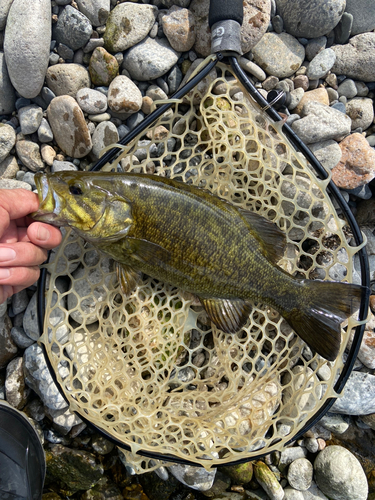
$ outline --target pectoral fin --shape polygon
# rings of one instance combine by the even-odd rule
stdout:
[[[219,329],[227,333],[234,333],[240,330],[247,321],[252,308],[251,303],[238,299],[233,300],[223,299],[207,299],[199,298],[205,310],[212,321]]]
[[[159,245],[153,243],[146,240],[129,237],[126,240],[127,251],[131,256],[131,257],[143,262],[153,265],[159,265],[169,261],[171,257],[170,252]]]
[[[125,265],[121,265],[118,263],[116,263],[116,268],[117,276],[120,286],[122,292],[127,298],[130,294],[135,288],[137,284],[140,279],[140,273],[134,270],[130,267]]]

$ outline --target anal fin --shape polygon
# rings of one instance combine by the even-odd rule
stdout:
[[[227,333],[236,333],[242,328],[247,321],[252,308],[251,303],[240,299],[235,299],[233,300],[216,298],[210,299],[206,299],[200,298],[203,307],[214,324],[221,330]]]

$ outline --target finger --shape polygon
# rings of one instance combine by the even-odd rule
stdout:
[[[27,230],[27,234],[31,242],[37,245],[46,249],[51,249],[57,246],[61,243],[62,239],[61,233],[59,229],[53,226],[46,224],[38,222],[34,222],[29,226]]]
[[[4,303],[7,299],[7,298],[11,297],[14,293],[17,293],[12,286],[8,285],[3,285],[5,286],[0,286],[0,304]]]
[[[2,267],[13,266],[11,267],[20,266],[36,266],[41,264],[47,259],[47,250],[35,245],[30,242],[19,242],[12,245],[0,245],[0,266]]]
[[[10,220],[19,219],[37,210],[39,206],[38,194],[23,189],[9,190],[2,189],[0,193],[0,234],[2,234],[8,226]]]
[[[9,285],[13,287],[21,286],[22,288],[26,288],[30,286],[36,282],[39,277],[40,271],[38,266],[33,266],[31,267],[0,267],[0,285]]]

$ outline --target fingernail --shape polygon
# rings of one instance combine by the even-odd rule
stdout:
[[[3,262],[12,260],[16,257],[16,253],[14,249],[7,247],[2,247],[4,248],[0,248],[0,262]]]
[[[6,268],[0,268],[0,279],[5,279],[10,277],[10,270]]]
[[[42,241],[45,241],[49,239],[50,237],[50,232],[45,226],[39,225],[37,233],[37,238]]]

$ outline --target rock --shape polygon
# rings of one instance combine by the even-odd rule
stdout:
[[[73,171],[77,171],[78,170],[77,166],[72,163],[73,162],[66,161],[62,161],[54,160],[52,166],[51,171],[52,173],[69,170]]]
[[[301,492],[304,500],[328,500],[328,499],[318,487],[315,482],[312,482],[312,483],[309,489],[305,491]]]
[[[28,140],[19,140],[16,144],[16,151],[19,158],[25,166],[34,172],[44,169],[44,164],[41,158],[39,146],[38,144],[32,141]]]
[[[344,96],[350,99],[356,96],[357,94],[357,88],[354,81],[351,79],[347,78],[339,85],[337,91],[339,96]]]
[[[299,88],[302,88],[305,92],[308,90],[309,86],[309,80],[307,76],[305,75],[298,75],[293,79],[294,87],[295,90]]]
[[[25,189],[30,191],[32,190],[30,185],[26,182],[19,181],[14,179],[4,179],[0,180],[0,189],[16,189],[20,188]]]
[[[319,88],[305,92],[302,98],[299,102],[297,106],[293,109],[294,113],[302,115],[303,108],[307,103],[314,102],[320,103],[327,106],[329,105],[329,99],[328,94],[325,88]]]
[[[46,144],[42,144],[41,147],[41,155],[43,160],[48,166],[52,166],[54,160],[56,156],[56,152],[52,146]]]
[[[79,416],[69,410],[69,408],[57,409],[53,409],[46,407],[46,413],[53,421],[54,425],[54,429],[58,432],[63,436],[65,436],[70,432],[73,427],[82,423],[82,421]]]
[[[203,468],[188,465],[184,465],[176,464],[168,467],[168,469],[174,477],[180,481],[183,484],[195,490],[202,491],[207,491],[212,487],[216,473],[216,469],[214,468],[208,471]]]
[[[92,142],[93,146],[92,149],[92,153],[97,159],[101,156],[100,154],[103,148],[112,144],[118,143],[119,137],[117,129],[115,125],[112,122],[106,121],[100,123],[96,128],[92,136]]]
[[[353,16],[345,11],[334,30],[335,44],[343,44],[347,43],[351,34],[352,27],[353,23]]]
[[[310,102],[305,105],[302,112],[303,118],[294,122],[292,128],[306,144],[309,144],[329,139],[340,140],[350,133],[351,123],[350,118],[339,111],[320,103]]]
[[[123,496],[118,486],[108,480],[108,478],[104,476],[97,484],[88,490],[84,492],[81,496],[81,500],[123,500],[130,497],[128,495],[136,494],[138,493],[137,489],[133,490],[131,485],[124,490],[126,497]],[[50,500],[46,498],[45,500]]]
[[[284,488],[284,496],[283,500],[304,500],[304,497],[301,491],[299,491],[291,487],[286,487],[288,488]]]
[[[288,77],[295,73],[302,64],[305,54],[304,47],[292,36],[287,33],[275,34],[277,33],[266,33],[258,43],[252,50],[255,62],[268,74],[282,78]]]
[[[182,80],[182,73],[178,66],[176,64],[171,70],[167,78],[168,85],[169,89],[169,93],[172,94],[178,89],[180,84]]]
[[[25,349],[34,343],[34,340],[31,339],[27,336],[22,327],[14,326],[11,330],[11,336],[14,342],[19,348],[24,349]]]
[[[161,478],[153,471],[148,474],[142,474],[138,476],[140,484],[141,484],[144,492],[150,500],[160,500],[164,498],[173,498],[173,493],[181,488],[181,483],[170,474],[167,481]],[[123,463],[123,457],[120,454],[120,458]]]
[[[336,434],[342,434],[348,429],[349,425],[348,421],[343,418],[340,414],[326,413],[320,421],[320,425],[321,425],[326,429]]]
[[[114,53],[124,51],[142,41],[148,34],[155,22],[158,10],[156,6],[135,4],[130,2],[119,3],[110,13],[106,25],[106,29],[104,36],[105,48],[109,51]]]
[[[368,493],[368,486],[366,476],[359,462],[352,453],[340,446],[334,445],[327,447],[319,453],[314,463],[315,479],[320,490],[334,500],[366,500]]]
[[[368,98],[363,97],[359,97],[350,100],[346,106],[346,114],[351,118],[352,122],[352,130],[359,128],[366,130],[372,124],[374,119],[374,115],[373,100]]]
[[[300,491],[304,491],[308,489],[311,485],[313,477],[313,467],[311,463],[308,459],[304,458],[299,458],[292,462],[289,467],[287,477],[289,484],[295,489]]]
[[[15,96],[15,92],[10,80],[8,71],[5,60],[4,53],[0,52],[0,114],[11,114],[15,109],[15,102],[16,98]],[[0,4],[0,10],[2,5]]]
[[[375,333],[373,329],[369,330],[365,330],[363,338],[360,349],[358,353],[358,358],[366,367],[371,369],[375,369]],[[362,232],[364,229],[362,227]]]
[[[336,59],[336,53],[331,49],[329,48],[322,51],[312,59],[307,70],[306,76],[310,79],[315,79],[324,78],[331,69]]]
[[[371,181],[375,176],[375,152],[361,134],[354,133],[344,139],[339,145],[342,152],[342,156],[340,161],[332,171],[332,179],[338,187],[345,189],[354,189]]]
[[[47,110],[48,119],[56,141],[61,149],[68,155],[74,158],[81,158],[85,156],[91,151],[92,147],[91,137],[82,111],[78,104],[72,97],[66,96],[60,96],[52,100],[50,105]]]
[[[91,444],[92,448],[99,454],[101,455],[105,455],[109,453],[113,450],[115,445],[111,442],[106,439],[102,436],[98,435],[95,435],[92,439]]]
[[[0,162],[4,161],[6,157],[7,157],[14,146],[16,142],[16,134],[14,128],[11,126],[6,124],[0,123]]]
[[[0,178],[3,179],[13,179],[15,178],[18,171],[19,171],[19,167],[16,159],[15,156],[8,156],[6,159],[1,162],[0,163]]]
[[[107,97],[99,91],[88,88],[84,88],[77,91],[76,99],[79,105],[83,111],[89,114],[94,114],[98,113],[105,112],[107,108]]]
[[[185,52],[190,50],[194,44],[196,39],[195,20],[194,16],[188,9],[184,9],[177,6],[172,6],[165,15],[162,16],[162,22],[163,30],[172,48],[178,52]]]
[[[375,80],[375,33],[365,33],[354,36],[350,39],[348,44],[344,45],[334,45],[332,48],[336,55],[336,62],[332,68],[332,72],[338,75],[345,75],[348,77],[365,82],[371,82]]]
[[[284,496],[284,491],[274,474],[265,463],[261,461],[258,461],[253,464],[254,468],[254,475],[257,481],[263,489],[267,494],[271,500],[282,500]]]
[[[243,5],[244,18],[241,29],[241,48],[243,54],[249,52],[258,42],[267,30],[270,20],[271,1],[267,0],[244,0]],[[209,0],[193,0],[190,4],[189,9],[194,16],[196,23],[196,41],[194,45],[194,50],[203,57],[205,57],[211,54],[211,33],[208,24]]]
[[[89,19],[82,13],[68,4],[62,11],[59,16],[53,31],[54,39],[60,44],[64,44],[74,51],[86,45],[90,38],[93,30]]]
[[[68,405],[60,393],[52,378],[46,363],[43,353],[42,348],[36,344],[33,344],[24,351],[24,369],[26,384],[37,393],[42,400],[45,406],[52,409],[59,409],[66,408]]]
[[[7,313],[4,313],[0,318],[0,369],[5,368],[10,361],[17,355],[18,349],[11,336],[12,323]]]
[[[167,73],[176,63],[181,53],[174,51],[166,39],[153,39],[149,37],[129,49],[124,55],[123,68],[127,70],[133,79],[141,81],[153,80]]]
[[[93,487],[101,478],[104,472],[103,467],[96,460],[95,456],[85,451],[70,449],[58,444],[51,447],[46,453],[47,474],[46,479],[46,484],[56,483],[60,486],[60,490],[64,490],[69,496],[80,490],[87,490]]]
[[[142,103],[142,94],[136,85],[128,77],[120,75],[113,80],[110,85],[108,91],[108,105],[111,110],[120,113],[136,113],[141,109]]]
[[[78,91],[82,88],[90,88],[90,77],[88,71],[82,66],[78,64],[70,63],[68,64],[59,64],[49,67],[46,74],[46,79],[48,87],[53,91],[56,96],[66,96],[75,97]]]
[[[89,68],[90,76],[93,84],[97,86],[102,86],[100,85],[108,86],[112,81],[119,73],[119,66],[117,61],[115,57],[108,52],[102,47],[97,47],[94,51],[90,59]]]
[[[344,394],[342,398],[337,399],[331,409],[334,412],[349,415],[363,415],[375,413],[375,376],[368,373],[353,371],[345,385]]]
[[[14,0],[3,0],[0,5],[0,30],[2,30],[4,29],[6,25],[6,21],[8,14],[10,8],[13,1]]]
[[[18,111],[18,116],[21,128],[22,134],[27,135],[37,131],[40,125],[41,121],[43,117],[43,112],[42,108],[36,105],[30,105],[20,108]]]
[[[53,138],[53,134],[49,124],[45,118],[42,118],[40,125],[38,129],[38,138],[41,143],[52,142]]]
[[[311,61],[322,51],[326,48],[327,41],[327,37],[326,36],[323,36],[309,40],[305,48],[306,56],[307,61]]]
[[[77,0],[77,4],[80,10],[90,21],[93,26],[100,26],[105,25],[110,11],[110,0]]]
[[[298,0],[276,0],[277,10],[283,19],[286,31],[292,35],[297,37],[314,38],[319,37],[328,33],[337,25],[345,9],[345,0],[315,0],[314,2],[302,3]]]
[[[193,98],[193,104],[198,105],[201,100],[201,96],[206,94],[209,88],[212,83],[217,77],[217,73],[215,68],[213,68],[208,75],[199,82],[185,97],[189,99]],[[198,66],[202,61],[202,59],[196,59],[191,65],[184,78],[181,83],[181,87],[188,81],[192,73]],[[184,128],[186,125],[185,120],[183,118],[181,123],[180,120],[176,123],[183,125]],[[175,133],[179,126],[176,124],[173,128]],[[185,123],[185,125],[182,124],[182,122]]]
[[[346,4],[345,11],[351,14],[353,18],[353,22],[351,30],[351,36],[372,31],[375,29],[375,7],[374,3],[370,0],[346,0]]]
[[[51,5],[50,0],[41,0],[31,3],[27,0],[14,0],[9,11],[5,32],[4,43],[4,52],[10,79],[14,87],[22,97],[32,98],[36,97],[42,88],[49,60],[51,35]],[[18,41],[22,39],[22,45]]]
[[[266,74],[265,73],[258,65],[244,57],[240,57],[239,60],[240,66],[248,73],[256,77],[258,80],[263,82],[266,78]]]
[[[242,464],[234,465],[230,466],[220,467],[220,471],[231,478],[236,484],[244,484],[248,483],[252,480],[253,474],[253,465],[250,461]]]
[[[28,396],[30,391],[25,385],[25,381],[23,371],[23,357],[17,357],[9,362],[6,369],[6,378],[5,382],[6,398],[7,402],[15,408],[18,409],[22,409],[26,405]]]
[[[338,163],[341,159],[342,155],[342,151],[338,143],[332,140],[323,141],[309,145],[309,148],[320,162],[326,169],[328,171],[334,168]]]

